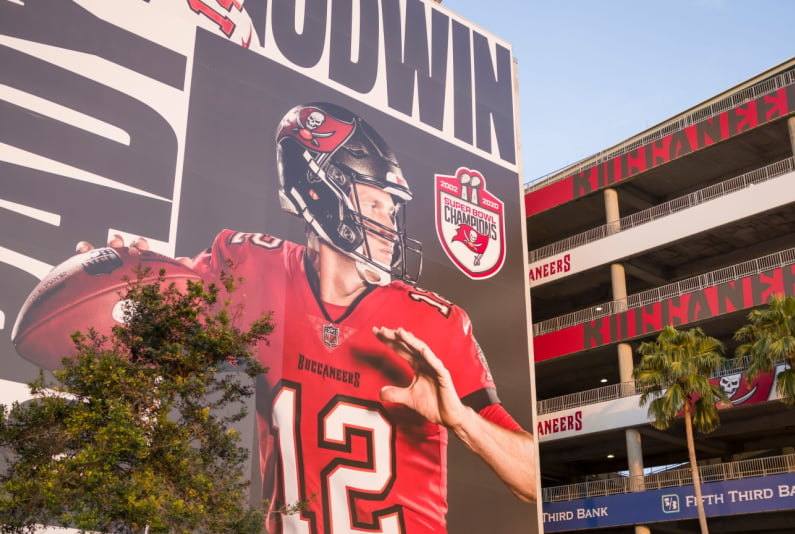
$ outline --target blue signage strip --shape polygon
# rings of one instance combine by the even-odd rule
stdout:
[[[561,532],[584,529],[697,518],[697,505],[693,486],[682,486],[633,493],[595,497],[570,501],[543,503],[544,532]],[[702,484],[702,498],[706,514],[713,517],[783,510],[795,508],[795,472],[768,476],[708,483]]]

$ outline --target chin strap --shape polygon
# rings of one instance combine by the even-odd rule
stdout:
[[[361,260],[356,259],[355,262],[356,270],[362,280],[368,285],[381,286],[388,285],[392,280],[391,274],[385,271],[375,267]]]

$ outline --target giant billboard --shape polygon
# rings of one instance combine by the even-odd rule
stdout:
[[[287,503],[308,497],[308,510],[267,523],[272,532],[537,532],[537,505],[527,503],[539,489],[533,428],[528,296],[515,116],[514,71],[510,45],[437,4],[422,0],[169,0],[10,0],[0,4],[0,216],[4,230],[0,238],[0,375],[6,404],[43,363],[19,354],[10,339],[17,314],[32,288],[84,240],[99,246],[119,235],[126,243],[143,236],[154,251],[193,259],[193,267],[209,280],[232,258],[243,276],[246,314],[273,311],[277,330],[259,357],[271,370],[257,385],[257,414],[252,420],[254,496]],[[435,394],[431,409],[422,407],[419,384]]]

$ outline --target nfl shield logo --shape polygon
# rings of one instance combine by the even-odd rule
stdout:
[[[322,337],[324,344],[330,348],[338,347],[339,341],[339,328],[331,324],[327,324],[323,326],[323,333]]]
[[[437,235],[446,254],[459,269],[472,279],[486,279],[498,273],[504,263],[505,252],[504,203],[487,190],[485,178],[480,172],[462,167],[458,169],[454,176],[436,174],[435,181]]]

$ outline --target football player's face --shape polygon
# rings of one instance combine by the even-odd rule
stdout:
[[[368,229],[366,251],[368,247],[371,258],[381,264],[387,266],[391,265],[394,247],[394,233],[397,229],[396,219],[399,206],[395,204],[393,196],[378,188],[357,183],[356,188],[360,213],[367,219],[363,222]],[[388,239],[385,235],[393,239]]]

